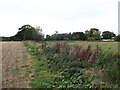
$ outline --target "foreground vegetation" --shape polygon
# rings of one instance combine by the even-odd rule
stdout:
[[[119,82],[120,84],[120,80],[119,76],[120,76],[118,64],[120,63],[120,59],[119,61],[120,55],[116,52],[114,53],[111,51],[115,49],[111,49],[112,47],[108,49],[101,48],[101,46],[97,45],[95,47],[95,44],[93,49],[92,45],[89,45],[89,44],[85,47],[84,48],[81,42],[81,45],[78,45],[65,42],[59,42],[52,44],[54,43],[47,42],[41,43],[29,42],[25,42],[25,46],[29,47],[28,48],[28,51],[32,54],[34,59],[33,64],[35,71],[35,75],[33,75],[34,78],[30,84],[33,88],[116,88],[120,87]]]

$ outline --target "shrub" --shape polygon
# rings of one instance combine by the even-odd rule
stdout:
[[[109,51],[110,52],[106,51],[101,51],[98,57],[97,58],[96,62],[96,66],[99,67],[104,70],[104,75],[105,73],[104,80],[104,81],[111,82],[109,83],[119,84],[120,82],[120,77],[119,79],[120,73],[119,69],[120,70],[119,66],[120,60],[119,54],[117,53],[115,54]]]

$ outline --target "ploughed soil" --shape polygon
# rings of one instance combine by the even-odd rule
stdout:
[[[31,56],[28,53],[26,48],[23,43],[24,42],[2,42],[2,88],[30,88],[29,84],[32,79],[32,76],[34,72],[33,73],[32,62]]]

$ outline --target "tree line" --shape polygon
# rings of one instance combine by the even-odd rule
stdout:
[[[89,29],[91,30],[86,30],[84,34],[84,32],[80,32],[66,33],[59,34],[57,30],[55,33],[56,34],[50,35],[46,35],[46,36],[45,40],[48,41],[55,41],[58,40],[56,41],[63,40],[75,40],[90,41],[101,41],[103,39],[114,39],[116,41],[120,41],[120,35],[117,36],[117,35],[112,32],[108,31],[104,31],[102,34],[99,30],[100,29],[94,28]]]
[[[112,39],[114,36],[114,40],[116,41],[120,41],[120,35],[116,35],[112,32],[108,31],[104,31],[102,34],[99,30],[100,29],[94,28],[89,29],[91,30],[87,30],[84,32],[79,32],[67,33],[63,33],[61,34],[57,32],[59,31],[57,31],[52,35],[46,35],[46,38],[44,38],[44,34],[42,32],[42,28],[39,27],[41,26],[39,26],[35,28],[30,25],[24,25],[18,29],[18,33],[16,35],[9,37],[2,37],[2,41],[23,41],[28,40],[43,41],[54,41],[69,40],[78,40],[87,41],[85,40],[90,41],[100,41],[102,39]]]

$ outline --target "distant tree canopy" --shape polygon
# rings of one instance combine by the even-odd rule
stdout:
[[[11,37],[11,40],[21,40],[19,41],[24,40],[31,40],[40,41],[44,39],[42,38],[44,38],[42,33],[42,29],[40,29],[40,27],[35,28],[29,25],[23,25],[22,27],[17,30],[19,30],[17,34],[16,35]]]
[[[86,40],[86,35],[82,32],[73,32],[72,34],[70,33],[57,34],[59,33],[56,34],[56,33],[50,36],[51,35],[46,35],[46,39],[44,40],[50,40],[48,41],[53,40]]]
[[[99,30],[100,29],[94,28],[89,29],[91,30],[86,30],[85,33],[87,37],[87,40],[91,41],[94,40],[100,40],[101,38],[100,34],[101,34]]]
[[[72,36],[72,40],[86,40],[87,38],[87,36],[82,32],[73,32]]]
[[[102,34],[103,39],[113,39],[111,38],[117,36],[112,32],[108,31],[104,31]]]
[[[10,37],[0,37],[0,41],[10,41]]]
[[[95,28],[91,28],[90,30],[86,30],[85,33],[81,32],[79,32],[67,33],[59,34],[57,30],[55,33],[55,34],[54,34],[50,36],[51,35],[46,35],[46,39],[44,40],[84,40],[82,41],[87,40],[91,41],[96,40],[100,40],[101,39],[100,32],[99,30]],[[57,32],[58,33],[56,33],[56,32]]]

